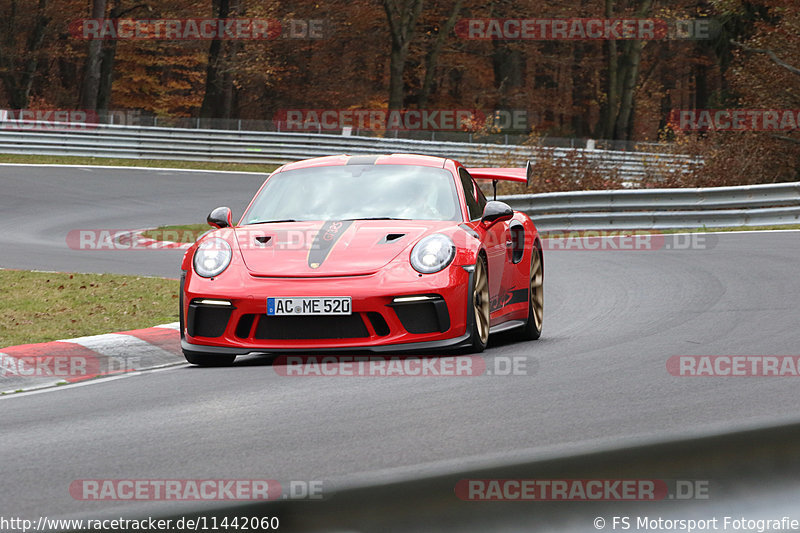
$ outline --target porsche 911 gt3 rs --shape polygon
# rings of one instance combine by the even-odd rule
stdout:
[[[230,365],[238,354],[308,351],[325,352],[380,352],[457,350],[483,352],[490,334],[512,329],[520,339],[537,339],[541,335],[543,312],[543,253],[537,229],[528,216],[499,201],[488,201],[475,179],[528,181],[532,169],[468,169],[453,159],[404,154],[378,156],[331,156],[290,163],[270,174],[235,226],[229,207],[216,208],[207,218],[214,229],[203,236],[184,254],[180,298],[181,340],[185,359],[197,365]]]

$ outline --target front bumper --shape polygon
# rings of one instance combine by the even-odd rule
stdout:
[[[423,276],[396,268],[364,276],[303,278],[269,278],[252,276],[246,272],[230,272],[211,280],[188,273],[182,287],[182,347],[184,351],[233,355],[253,353],[320,352],[373,352],[418,351],[462,348],[471,344],[471,269],[452,265],[441,272]],[[351,296],[353,315],[340,317],[318,316],[275,317],[266,315],[267,297],[296,297],[301,296]],[[422,303],[396,303],[394,298],[421,295],[430,297]],[[229,306],[205,305],[210,299],[230,302]]]

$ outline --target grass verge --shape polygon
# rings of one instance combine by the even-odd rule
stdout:
[[[158,241],[185,242],[193,243],[204,233],[213,229],[209,224],[186,224],[184,225],[173,225],[161,226],[157,228],[144,231],[142,234],[143,237],[153,239]]]
[[[144,328],[178,321],[178,298],[179,282],[174,280],[127,275],[51,273],[13,270],[0,270],[0,284],[3,288],[3,312],[0,316],[0,347],[42,342]]]
[[[0,154],[0,163],[39,164],[101,166],[127,166],[161,168],[209,170],[217,170],[270,173],[280,165],[266,164],[208,162],[203,162],[168,160],[150,160],[65,156],[25,155],[11,154]]]

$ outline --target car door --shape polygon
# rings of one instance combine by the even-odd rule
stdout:
[[[510,237],[508,222],[500,221],[484,229],[486,233],[484,240],[487,255],[489,288],[491,304],[491,313],[495,314],[501,307],[503,303],[502,295],[506,292],[504,285],[505,273],[509,252],[506,244]],[[487,201],[481,190],[466,170],[461,166],[459,173],[471,220],[480,220]]]

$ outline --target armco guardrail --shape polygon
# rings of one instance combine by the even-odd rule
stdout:
[[[95,124],[40,123],[30,124],[8,121],[0,123],[0,153],[69,156],[78,156],[281,164],[301,159],[336,154],[373,154],[403,152],[450,157],[475,166],[504,165],[524,165],[529,159],[535,161],[545,153],[557,159],[579,154],[600,171],[618,171],[624,181],[632,183],[648,175],[687,171],[699,162],[687,156],[655,153],[540,147],[459,142],[447,142],[305,133],[253,132],[222,130],[200,130]]]
[[[524,211],[530,215],[541,231],[588,230],[678,229],[685,228],[783,225],[800,223],[800,182],[729,187],[672,189],[638,189],[564,192],[498,197],[516,209]]]
[[[280,517],[280,531],[347,532],[433,532],[540,531],[569,533],[599,531],[693,531],[686,527],[654,527],[649,519],[718,520],[717,527],[694,527],[694,531],[766,531],[752,527],[723,527],[723,517],[780,520],[787,514],[796,515],[800,480],[800,423],[779,426],[759,427],[725,433],[687,436],[678,440],[644,443],[638,438],[635,445],[600,448],[592,441],[581,453],[540,452],[526,459],[477,465],[441,467],[434,473],[424,464],[413,474],[384,473],[346,485],[323,484],[322,500],[299,501],[283,500],[217,508],[182,509],[169,518],[205,516],[208,523],[234,517]],[[496,501],[471,501],[455,488],[472,480],[506,480],[551,482],[603,480],[617,482],[617,488],[597,497],[569,495],[545,502],[538,484],[531,491],[480,491]],[[649,480],[663,483],[671,490],[652,501],[621,497],[621,480]],[[158,509],[145,509],[141,516],[158,516]],[[647,519],[648,527],[636,527],[639,519]],[[620,523],[621,517],[628,517],[630,524]],[[770,531],[791,531],[774,526]]]
[[[566,158],[578,154],[601,170],[617,171],[629,185],[648,175],[658,175],[668,172],[684,172],[701,163],[687,156],[651,153],[452,142],[440,142],[390,138],[376,138],[321,134],[180,129],[99,124],[38,123],[30,124],[9,121],[0,123],[0,153],[233,162],[254,162],[280,164],[306,158],[344,153],[353,154],[374,154],[404,152],[455,158],[470,166],[524,165],[527,160],[535,161],[546,151],[549,156]],[[503,197],[512,207],[528,212],[543,231],[578,229],[659,229],[800,224],[800,185],[796,183],[698,189],[656,189],[573,192]]]

